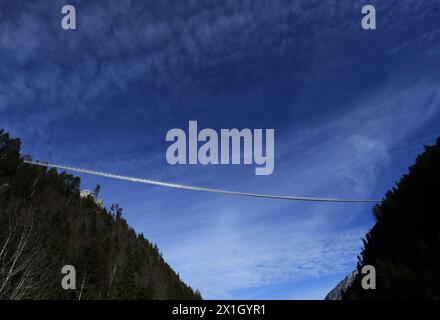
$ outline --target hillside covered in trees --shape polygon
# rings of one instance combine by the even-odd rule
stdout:
[[[375,224],[365,237],[363,250],[358,259],[358,272],[352,284],[343,294],[343,299],[440,299],[440,137],[434,146],[426,146],[424,152],[418,156],[415,164],[409,169],[409,173],[403,176],[394,188],[387,193],[383,202],[374,208]],[[362,265],[373,265],[376,270],[376,290],[363,290],[361,286],[362,273],[360,273]]]
[[[92,197],[80,197],[80,179],[65,173],[59,173],[54,169],[31,166],[24,163],[20,153],[20,139],[11,139],[8,134],[0,129],[0,299],[201,299],[199,292],[195,292],[180,280],[179,277],[163,259],[157,247],[144,238],[143,234],[137,235],[122,216],[122,210],[116,205],[112,205],[110,211],[96,204]],[[61,281],[64,276],[61,272],[64,265],[73,265],[76,270],[76,290],[64,290],[61,285]]]

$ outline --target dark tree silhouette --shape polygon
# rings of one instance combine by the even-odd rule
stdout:
[[[185,299],[201,299],[200,293],[194,291],[180,280],[177,274],[163,260],[157,247],[141,236],[137,236],[122,216],[122,209],[115,204],[110,212],[96,204],[92,197],[80,198],[80,179],[68,174],[26,164],[20,156],[20,139],[10,139],[8,134],[0,129],[0,299],[168,299],[172,298]],[[77,275],[77,290],[64,290],[61,286],[62,277],[61,270],[64,265],[74,265]],[[100,191],[98,186],[95,195]]]
[[[358,272],[365,265],[372,265],[376,268],[377,276],[377,290],[363,290],[361,286],[362,274],[358,274],[350,288],[342,295],[346,299],[440,299],[440,152],[440,137],[434,146],[425,146],[425,151],[417,157],[415,164],[409,169],[409,173],[404,175],[393,189],[388,192],[383,202],[374,208],[374,213],[376,220],[374,227],[369,231],[364,240],[364,247],[358,262]]]

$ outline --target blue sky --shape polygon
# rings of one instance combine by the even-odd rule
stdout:
[[[266,193],[349,198],[380,198],[408,168],[425,144],[433,143],[439,134],[440,104],[440,5],[432,1],[405,0],[371,1],[281,1],[135,1],[0,1],[0,127],[23,139],[23,151],[37,159],[127,175],[219,188]],[[349,272],[355,268],[362,237],[373,224],[371,205],[299,203],[235,197],[176,190],[80,175],[83,188],[92,188],[99,183],[104,204],[119,203],[129,224],[159,246],[165,258],[187,283],[200,290],[205,298],[296,299],[320,299]],[[271,176],[254,176],[254,166],[235,165],[223,166],[170,166],[166,161],[166,132],[172,128],[186,128],[189,120],[197,120],[200,128],[275,128],[275,170]],[[77,31],[61,30],[61,6],[72,3],[77,9]],[[377,31],[361,30],[361,7],[366,4],[375,4],[377,12]]]

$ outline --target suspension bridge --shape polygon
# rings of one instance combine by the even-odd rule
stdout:
[[[379,203],[383,200],[367,199],[353,199],[333,198],[313,197],[309,197],[286,195],[265,194],[259,193],[243,192],[205,187],[188,185],[184,184],[161,181],[135,177],[120,175],[104,172],[69,166],[57,164],[53,164],[46,162],[34,161],[25,159],[24,162],[31,165],[54,168],[97,176],[139,183],[164,187],[194,191],[207,192],[221,194],[257,198],[297,201],[316,202],[350,203]]]

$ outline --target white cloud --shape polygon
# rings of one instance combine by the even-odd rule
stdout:
[[[327,275],[350,271],[355,265],[357,255],[360,251],[361,240],[370,225],[359,225],[359,219],[365,221],[365,215],[371,217],[371,207],[319,204],[276,203],[261,201],[253,202],[246,200],[206,197],[201,195],[196,205],[183,199],[174,209],[171,205],[167,210],[178,210],[181,216],[150,217],[147,224],[154,239],[158,240],[166,259],[182,275],[183,279],[202,292],[206,298],[238,298],[235,292],[240,289],[317,278]],[[408,87],[401,87],[394,82],[385,88],[382,93],[374,92],[345,114],[330,118],[325,125],[319,124],[315,127],[310,127],[307,135],[291,130],[291,135],[280,140],[287,145],[290,152],[284,155],[282,163],[277,166],[278,174],[273,177],[266,177],[264,185],[258,184],[256,177],[229,179],[230,186],[239,185],[247,191],[268,190],[275,193],[353,197],[370,197],[377,189],[381,171],[393,161],[393,151],[418,129],[422,128],[427,121],[440,114],[440,93],[435,83],[422,81]],[[171,233],[163,234],[163,225],[167,225]],[[204,178],[217,182],[216,174]],[[393,185],[389,180],[387,189]]]

